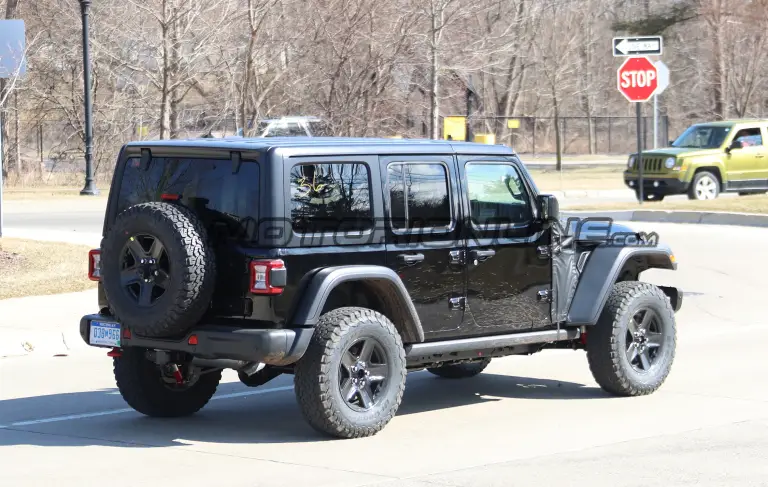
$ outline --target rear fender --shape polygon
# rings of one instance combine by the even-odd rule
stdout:
[[[289,321],[293,327],[314,327],[318,322],[327,301],[333,290],[343,283],[358,282],[373,292],[382,303],[382,311],[391,319],[402,336],[405,343],[419,343],[424,341],[424,332],[414,305],[401,279],[393,270],[382,266],[353,265],[319,269],[305,277],[301,292],[294,307],[295,311]]]

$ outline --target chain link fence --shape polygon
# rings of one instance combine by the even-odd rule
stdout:
[[[589,117],[565,116],[558,119],[562,154],[571,155],[596,154],[625,154],[636,151],[637,145],[636,117],[614,116],[599,116]],[[488,117],[474,116],[469,119],[470,138],[485,134],[494,134],[496,143],[504,144],[513,147],[518,153],[537,154],[552,154],[556,152],[556,119],[552,117]],[[674,138],[677,130],[683,130],[671,126],[669,116],[658,116],[658,146],[667,146],[671,134]],[[642,117],[643,144],[646,149],[653,148],[653,116]]]

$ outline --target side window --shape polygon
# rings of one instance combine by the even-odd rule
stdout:
[[[734,142],[738,142],[742,148],[756,146],[762,146],[763,144],[760,128],[752,128],[748,129],[743,129],[738,132],[737,133],[734,138]]]
[[[369,171],[367,165],[355,163],[339,163],[337,164],[307,164],[297,165],[292,168],[290,175],[291,209],[292,227],[297,233],[328,233],[342,231],[363,231],[371,229],[373,224],[370,195]]]
[[[438,163],[393,163],[388,166],[388,187],[391,211],[390,215],[392,228],[396,230],[409,230],[429,228],[440,228],[447,229],[451,224],[452,218],[448,185],[448,177],[446,167]]]
[[[470,202],[470,215],[473,224],[478,226],[489,225],[503,225],[510,224],[517,225],[530,223],[533,218],[530,199],[520,175],[514,166],[507,164],[469,163],[465,166],[468,186],[467,190]]]

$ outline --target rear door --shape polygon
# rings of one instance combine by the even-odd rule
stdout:
[[[465,267],[462,258],[465,243],[461,238],[461,222],[458,199],[457,173],[454,159],[450,156],[389,156],[381,158],[381,165],[386,215],[386,243],[387,265],[400,275],[417,309],[427,339],[444,338],[456,334],[462,324],[464,312],[465,282]]]
[[[551,327],[550,310],[547,293],[552,293],[551,262],[544,250],[550,245],[550,231],[541,229],[535,218],[534,192],[522,175],[521,167],[517,159],[500,157],[475,157],[461,156],[459,160],[464,190],[463,202],[468,239],[466,248],[468,273],[467,305],[475,327],[482,334],[518,332]]]

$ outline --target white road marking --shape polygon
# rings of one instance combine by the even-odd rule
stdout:
[[[18,427],[75,420],[92,418],[96,417],[134,412],[131,408],[118,409],[96,412],[79,414],[16,422],[9,425],[0,425],[0,429],[6,429],[10,427]],[[293,386],[283,386],[269,389],[239,392],[214,396],[210,401],[251,396],[293,390]]]

